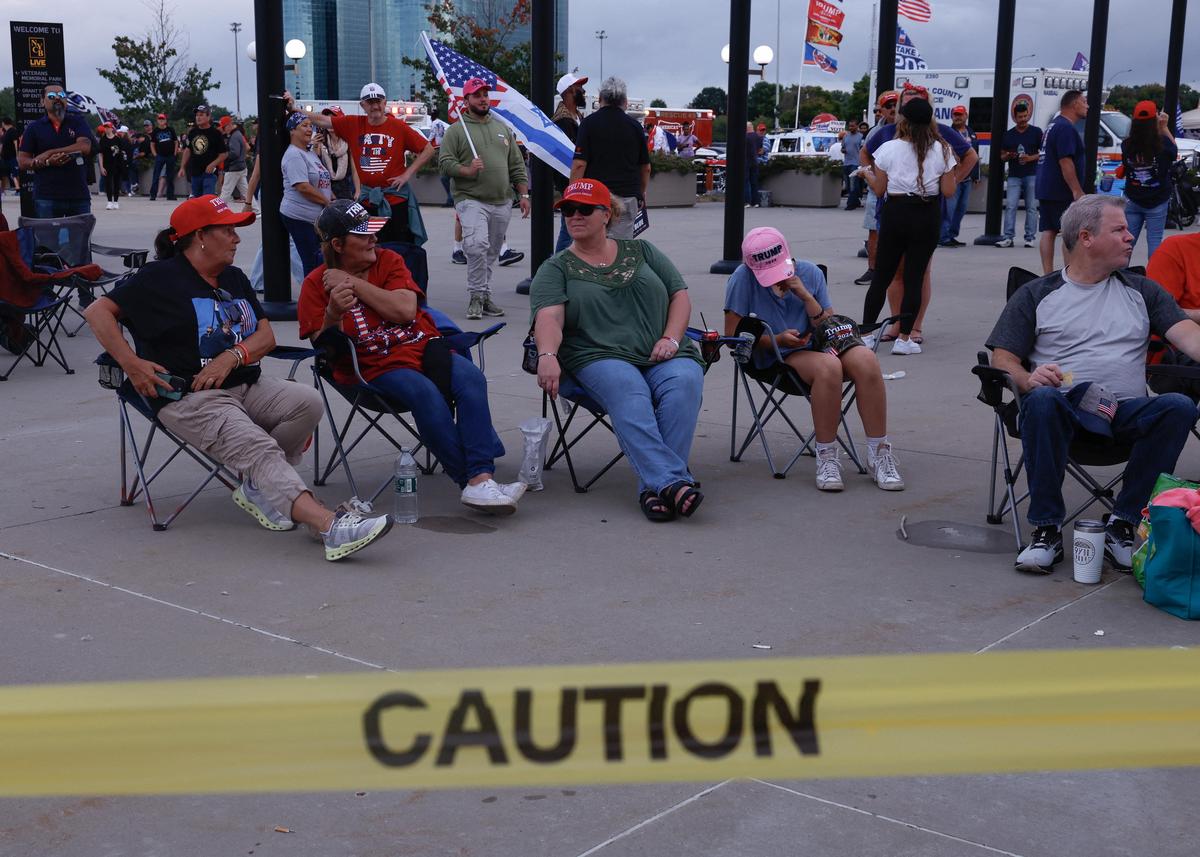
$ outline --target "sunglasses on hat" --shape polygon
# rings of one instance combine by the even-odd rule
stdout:
[[[585,217],[591,216],[601,206],[593,204],[583,204],[571,202],[565,202],[559,207],[564,216],[569,217],[579,214]]]

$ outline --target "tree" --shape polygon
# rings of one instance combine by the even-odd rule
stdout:
[[[1106,106],[1131,116],[1136,103],[1143,100],[1151,100],[1162,110],[1165,100],[1165,88],[1163,84],[1152,83],[1129,86],[1119,85],[1112,87]],[[1181,84],[1179,91],[1179,103],[1182,110],[1186,111],[1195,108],[1200,100],[1200,93],[1185,84]]]
[[[656,98],[651,101],[650,106],[651,109],[667,108],[667,103],[662,98]]]
[[[123,112],[141,114],[167,113],[172,116],[191,115],[180,110],[206,101],[207,90],[219,88],[219,84],[212,81],[212,68],[203,71],[188,62],[186,35],[172,22],[173,9],[167,6],[166,0],[148,0],[144,3],[151,14],[151,24],[140,40],[125,36],[116,36],[112,46],[117,60],[115,68],[96,70],[111,83],[123,102]]]
[[[6,87],[0,90],[0,116],[7,116],[16,120],[15,109],[15,99],[13,87]]]
[[[477,0],[472,4],[478,11],[478,17],[472,17],[459,11],[454,0],[431,0],[427,8],[431,32],[442,34],[441,39],[454,50],[491,70],[517,91],[527,93],[531,91],[531,43],[525,39],[510,45],[510,36],[530,22],[531,0]],[[416,94],[416,98],[432,104],[437,115],[443,115],[448,101],[423,50],[418,57],[403,57],[402,64],[424,72],[423,91]]]
[[[726,92],[720,87],[710,86],[702,89],[688,106],[693,109],[712,109],[717,116],[726,115],[728,108],[728,100]]]
[[[749,90],[747,104],[747,119],[756,122],[765,122],[769,127],[773,127],[775,104],[775,84],[764,81],[759,81]]]

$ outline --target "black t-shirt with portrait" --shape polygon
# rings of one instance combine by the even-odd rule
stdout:
[[[131,147],[129,141],[119,135],[109,138],[105,135],[99,139],[99,152],[104,169],[110,171],[124,171],[132,160]]]
[[[226,146],[224,137],[214,125],[204,129],[194,127],[189,130],[186,139],[186,144],[191,153],[187,166],[187,172],[189,179],[204,174],[206,169],[218,156],[226,151]]]
[[[172,374],[190,381],[207,362],[254,333],[265,315],[245,274],[238,268],[229,266],[217,277],[217,291],[198,274],[182,253],[171,258],[147,264],[107,296],[120,308],[122,321],[133,335],[139,356],[162,365]],[[254,365],[234,369],[221,386],[226,388],[257,382],[261,369]],[[158,408],[170,402],[161,398],[150,401]]]

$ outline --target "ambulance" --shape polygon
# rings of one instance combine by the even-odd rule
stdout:
[[[981,160],[987,162],[986,148],[990,142],[994,76],[993,69],[953,69],[949,70],[897,70],[895,85],[898,90],[908,83],[925,87],[929,92],[937,121],[950,125],[952,108],[962,105],[968,109],[968,126],[977,132],[981,148]],[[1011,124],[1012,110],[1017,103],[1027,103],[1031,112],[1030,123],[1044,130],[1058,113],[1062,95],[1069,90],[1087,91],[1088,75],[1086,71],[1039,68],[1018,68],[1012,70],[1008,101],[1008,116]],[[1128,136],[1131,119],[1117,111],[1103,110],[1100,115],[1098,158],[1103,162],[1120,161],[1122,140]],[[1179,157],[1190,157],[1200,149],[1200,141],[1178,139]],[[871,105],[876,103],[875,72],[871,74]],[[1077,127],[1083,133],[1083,121]]]

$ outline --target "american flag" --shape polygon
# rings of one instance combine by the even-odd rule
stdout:
[[[101,107],[89,96],[78,92],[68,91],[68,109],[82,114],[95,113],[105,122],[119,124],[120,120],[115,112]]]
[[[450,117],[456,119],[462,108],[464,97],[461,89],[467,80],[477,77],[489,83],[491,112],[509,127],[530,152],[568,178],[574,154],[574,146],[562,131],[539,109],[521,94],[511,88],[493,72],[476,62],[458,53],[440,41],[430,39],[426,33],[422,33],[422,40],[437,79],[450,100]]]
[[[1095,407],[1097,412],[1102,415],[1107,417],[1109,421],[1115,420],[1117,409],[1117,403],[1103,394],[1101,394],[1098,399]]]
[[[923,23],[931,21],[932,13],[931,5],[926,0],[899,0],[898,7],[898,14],[915,22]]]

